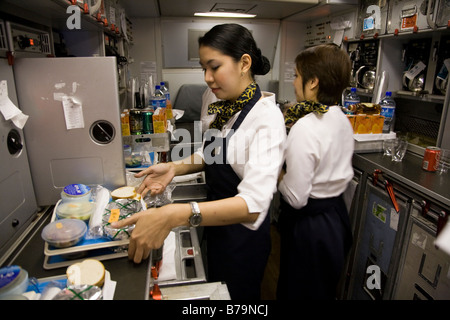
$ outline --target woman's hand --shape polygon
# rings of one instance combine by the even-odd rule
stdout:
[[[146,175],[144,180],[139,187],[137,191],[143,198],[150,191],[150,195],[154,195],[162,193],[175,176],[175,171],[174,167],[172,163],[159,163],[148,168],[134,175],[137,179]]]
[[[128,250],[128,257],[136,263],[139,263],[149,257],[151,250],[161,248],[170,231],[175,227],[173,218],[171,218],[171,214],[173,205],[169,205],[159,208],[154,208],[139,212],[128,218],[111,224],[112,228],[122,228],[129,225],[136,224],[131,234]]]

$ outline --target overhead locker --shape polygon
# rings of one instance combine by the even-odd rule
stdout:
[[[386,34],[386,27],[388,11],[388,0],[360,0],[360,6],[358,12],[358,19],[357,30],[355,34],[356,38],[363,38],[368,36],[381,35]]]
[[[436,5],[437,1],[417,0],[396,0],[390,2],[387,29],[387,34],[395,34],[400,32],[424,30],[434,28],[435,26],[436,17],[438,6]]]

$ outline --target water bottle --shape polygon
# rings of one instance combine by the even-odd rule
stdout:
[[[162,91],[160,85],[156,85],[154,94],[152,95],[151,104],[152,108],[156,111],[157,108],[166,108],[166,97]]]
[[[160,86],[161,90],[164,94],[166,96],[166,100],[170,100],[170,94],[168,89],[165,85],[165,82],[160,82]]]
[[[385,95],[381,100],[379,104],[380,104],[381,108],[381,112],[380,114],[385,117],[384,120],[383,128],[382,132],[385,133],[389,133],[393,128],[394,119],[396,103],[392,97],[392,93],[388,91],[387,91]]]
[[[353,114],[354,112],[352,108],[349,106],[360,103],[360,98],[356,92],[356,88],[352,87],[350,93],[347,94],[344,98],[344,103],[343,108],[342,108],[345,114]]]
[[[166,111],[167,119],[171,119],[173,118],[172,107],[170,99],[170,94],[168,89],[165,85],[165,82],[161,82],[160,84],[161,90],[164,94],[166,97]]]

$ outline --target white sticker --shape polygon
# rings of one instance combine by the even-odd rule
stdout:
[[[426,65],[421,61],[420,60],[417,64],[405,73],[406,77],[410,80],[412,80],[422,71],[426,68]]]
[[[414,245],[419,247],[423,250],[425,250],[427,241],[427,237],[426,235],[422,233],[414,232],[411,237],[411,243]]]
[[[397,231],[399,220],[399,213],[393,208],[391,208],[390,217],[390,228],[396,231]]]
[[[82,109],[82,105],[72,97],[64,96],[62,100],[64,114],[66,125],[67,130],[79,128],[84,128],[84,121]]]

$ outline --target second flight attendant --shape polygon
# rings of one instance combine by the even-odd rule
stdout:
[[[277,295],[279,299],[335,299],[336,288],[352,241],[349,217],[342,195],[353,176],[352,160],[354,144],[353,139],[353,131],[350,123],[337,104],[343,91],[349,84],[351,66],[348,54],[335,45],[329,44],[310,48],[300,53],[296,59],[296,78],[293,82],[298,103],[290,108],[285,113],[286,124],[290,129],[287,140],[285,154],[286,169],[282,172],[279,187],[281,195],[281,207],[279,220],[281,244],[281,254],[280,274]]]

